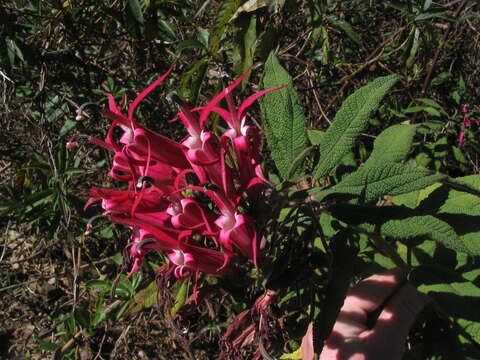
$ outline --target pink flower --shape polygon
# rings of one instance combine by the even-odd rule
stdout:
[[[236,272],[230,260],[234,256],[240,256],[251,260],[256,267],[258,263],[258,245],[254,219],[240,212],[246,205],[244,201],[252,202],[253,188],[258,184],[268,183],[260,166],[260,135],[257,129],[246,122],[247,109],[261,96],[281,87],[261,91],[249,97],[236,110],[232,92],[247,74],[241,76],[217,95],[204,107],[194,108],[174,94],[169,96],[178,106],[179,112],[176,118],[182,121],[188,134],[182,141],[176,142],[141,126],[134,118],[135,111],[142,100],[164,81],[171,69],[151,84],[135,98],[125,115],[117,105],[112,95],[107,93],[108,107],[99,111],[113,121],[104,140],[84,135],[73,137],[66,146],[72,148],[80,137],[113,152],[113,162],[109,176],[118,181],[127,183],[125,190],[92,188],[86,207],[99,202],[103,209],[103,216],[114,222],[125,225],[133,231],[129,246],[133,264],[130,274],[138,271],[148,251],[166,252],[175,278],[182,279],[200,272],[217,275],[231,275]],[[220,137],[206,129],[209,117],[212,112],[218,113],[228,125],[228,129]],[[96,106],[90,103],[81,107],[76,116],[83,117],[85,106]],[[220,108],[218,104],[222,99],[226,100],[228,110]],[[198,198],[204,193],[212,203],[208,204]],[[114,137],[114,130],[121,130],[121,138]],[[91,230],[93,217],[88,226]],[[192,190],[201,191],[200,195]]]
[[[223,215],[217,219],[216,223],[221,229],[219,234],[221,246],[227,254],[236,254],[238,253],[247,258],[252,260],[255,266],[258,267],[258,246],[255,228],[253,219],[243,214],[235,213],[233,219],[224,217]]]
[[[174,267],[174,274],[176,278],[181,279],[185,278],[196,272],[202,272],[208,274],[230,276],[234,274],[234,270],[230,267],[222,267],[224,258],[223,254],[217,251],[187,244],[182,246],[182,249],[175,250],[167,256]]]
[[[260,144],[260,137],[258,131],[255,127],[246,124],[246,117],[248,108],[259,98],[266,94],[284,87],[285,85],[263,90],[254,94],[249,97],[236,109],[232,93],[250,71],[250,69],[234,81],[231,85],[227,87],[205,106],[200,116],[199,122],[204,123],[211,112],[217,112],[225,121],[230,128],[222,136],[222,143],[225,148],[232,146],[237,160],[237,168],[239,172],[242,186],[240,193],[259,182],[267,182],[259,164]],[[224,98],[227,103],[228,111],[222,108],[215,106]]]
[[[472,105],[468,104],[464,104],[462,107],[461,111],[463,114],[463,121],[461,125],[461,129],[459,135],[457,139],[457,145],[459,146],[463,146],[465,142],[465,129],[471,127],[472,125],[472,121],[469,115],[469,113],[472,107]]]

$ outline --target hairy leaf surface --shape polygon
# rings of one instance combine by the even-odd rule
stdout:
[[[333,187],[317,194],[317,201],[321,201],[331,194],[346,194],[361,197],[365,203],[375,200],[384,195],[397,195],[413,191],[424,188],[436,182],[439,182],[446,178],[446,175],[440,174],[434,174],[428,170],[424,169],[414,168],[401,164],[393,163],[388,163],[381,166],[364,166],[344,178],[340,183]]]
[[[429,196],[421,202],[418,208],[425,213],[429,212],[446,222],[455,229],[465,247],[465,252],[472,255],[480,255],[480,198],[473,194],[453,189],[447,185],[442,185],[431,192]],[[471,175],[455,180],[466,184],[474,188],[480,188],[480,175]]]
[[[392,125],[385,130],[375,139],[373,151],[364,165],[381,165],[387,162],[401,162],[409,153],[416,130],[416,125]]]
[[[454,230],[449,224],[431,215],[421,213],[404,206],[387,206],[383,207],[367,206],[348,204],[341,204],[330,208],[331,214],[338,219],[353,225],[364,227],[366,230],[378,232],[384,236],[406,239],[415,237],[426,236],[441,243],[449,248],[460,251],[465,251],[466,249]]]
[[[341,160],[352,148],[357,137],[364,129],[372,112],[376,110],[380,102],[387,92],[398,80],[400,76],[394,75],[378,78],[356,91],[346,99],[337,113],[331,125],[325,133],[324,140],[320,146],[320,161],[316,170],[316,178],[324,177],[339,165]]]
[[[292,79],[285,69],[281,66],[275,54],[271,53],[265,65],[265,73],[263,79],[263,88],[267,89],[285,84],[289,84],[289,86],[265,95],[261,98],[260,102],[265,121],[264,124],[267,141],[273,159],[282,177],[288,179],[292,164],[306,148],[308,143],[307,135],[306,122],[304,114],[304,110],[300,102],[297,94],[292,84]],[[300,174],[302,170],[300,166],[294,174]]]

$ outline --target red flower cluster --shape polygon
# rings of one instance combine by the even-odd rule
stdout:
[[[472,125],[472,121],[469,114],[471,109],[472,109],[472,105],[468,104],[466,104],[462,106],[462,108],[461,112],[462,112],[464,117],[462,122],[461,129],[459,135],[457,139],[457,145],[459,146],[463,146],[465,142],[465,132],[466,128],[470,128]]]
[[[113,122],[104,141],[88,136],[88,140],[113,152],[113,165],[109,175],[115,180],[128,183],[127,190],[119,190],[92,188],[86,207],[100,201],[105,214],[111,221],[129,226],[132,231],[130,253],[134,260],[131,274],[137,271],[148,250],[166,251],[175,278],[183,279],[198,271],[210,274],[227,275],[233,273],[230,258],[237,255],[251,260],[257,266],[258,246],[255,224],[252,218],[242,213],[239,206],[242,201],[255,199],[262,184],[267,183],[259,163],[259,149],[260,141],[258,129],[246,124],[246,110],[261,96],[278,88],[263,90],[247,98],[237,110],[232,93],[246,75],[242,75],[215,97],[204,107],[192,108],[176,95],[169,95],[170,100],[175,102],[179,110],[176,118],[182,121],[189,135],[178,143],[140,125],[134,118],[135,111],[141,101],[170,74],[173,68],[147,87],[131,104],[126,115],[118,108],[112,95],[107,93],[108,107],[99,111]],[[217,113],[226,123],[228,128],[220,137],[206,129],[211,113]],[[114,131],[117,127],[123,131],[118,141],[114,137]],[[70,139],[67,147],[72,147],[80,136]],[[217,106],[224,99],[228,110]],[[199,197],[206,198],[208,202],[198,202]],[[83,116],[82,107],[76,115]]]

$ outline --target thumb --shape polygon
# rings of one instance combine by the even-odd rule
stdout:
[[[427,296],[418,292],[412,284],[407,283],[389,300],[378,318],[373,330],[373,332],[379,341],[398,341],[399,345],[403,346],[411,328],[416,318],[423,308],[429,301]]]

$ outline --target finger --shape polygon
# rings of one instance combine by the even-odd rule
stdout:
[[[406,276],[405,272],[400,269],[392,269],[383,273],[377,274],[363,280],[353,287],[349,291],[340,312],[341,318],[349,318],[360,323],[365,324],[367,319],[367,315],[379,307],[404,283]]]
[[[377,322],[372,330],[377,336],[387,340],[395,339],[403,346],[410,330],[416,318],[423,308],[429,301],[428,297],[418,292],[414,286],[409,283],[407,283],[389,300],[378,318]]]

